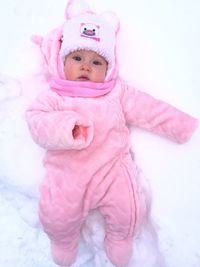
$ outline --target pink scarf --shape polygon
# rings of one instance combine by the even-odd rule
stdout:
[[[57,93],[58,94],[63,96],[78,97],[97,97],[102,96],[108,93],[112,90],[115,85],[116,81],[115,79],[101,83],[92,82],[72,81],[61,79],[62,78],[53,77],[50,82],[51,89]]]

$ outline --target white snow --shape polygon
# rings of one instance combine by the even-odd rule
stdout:
[[[0,31],[1,35],[0,58],[0,227],[1,231],[0,246],[0,267],[57,267],[52,261],[49,248],[49,240],[41,229],[37,214],[38,186],[44,175],[42,164],[43,150],[36,146],[31,139],[24,118],[24,111],[28,103],[37,93],[37,88],[32,88],[24,92],[23,81],[31,83],[32,77],[37,78],[39,84],[42,78],[39,51],[30,41],[31,34],[44,34],[63,22],[66,1],[42,0],[43,1],[7,0],[0,9]],[[114,1],[88,0],[89,5],[96,11],[101,12],[108,10],[116,12],[120,18],[121,24],[118,53],[121,76],[136,87],[168,102],[200,119],[200,82],[199,78],[200,60],[200,34],[199,30],[200,20],[200,2],[196,0],[165,0],[161,1],[157,0]],[[141,233],[135,237],[133,248],[134,252],[129,267],[200,267],[200,130],[198,129],[188,144],[180,145],[138,129],[133,129],[131,136],[137,161],[152,190],[152,220],[144,225]],[[103,234],[103,223],[98,213],[93,213],[89,217],[83,229],[82,238],[78,257],[74,267],[112,267],[111,263],[107,259],[102,246]],[[165,259],[165,265],[162,260],[163,255]]]

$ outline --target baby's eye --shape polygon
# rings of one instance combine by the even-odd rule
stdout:
[[[73,56],[73,59],[76,61],[81,61],[81,57],[79,56]]]
[[[93,63],[95,65],[102,65],[101,61],[97,60],[94,60]]]

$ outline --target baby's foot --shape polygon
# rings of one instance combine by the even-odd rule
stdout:
[[[54,260],[55,263],[61,266],[68,266],[72,265],[75,261],[77,253],[77,246],[78,245],[74,244],[70,246],[65,246],[62,244],[57,244],[53,242],[51,244],[51,248],[52,256]]]
[[[112,241],[106,238],[105,241],[105,245],[106,253],[108,257],[115,266],[119,267],[123,267],[127,266],[129,261],[131,257],[132,249],[132,239],[116,240],[112,240]]]

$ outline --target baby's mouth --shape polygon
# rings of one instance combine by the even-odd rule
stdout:
[[[86,76],[81,76],[77,78],[79,79],[77,80],[82,81],[89,81],[89,78]]]

